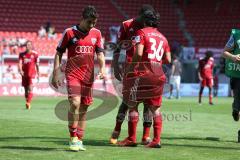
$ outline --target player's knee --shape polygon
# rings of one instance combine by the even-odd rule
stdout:
[[[74,109],[79,109],[80,107],[80,100],[75,98],[70,98],[69,100],[71,108]]]

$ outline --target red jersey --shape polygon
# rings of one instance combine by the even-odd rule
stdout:
[[[135,71],[139,74],[144,74],[148,73],[152,74],[156,76],[165,76],[162,69],[162,59],[165,54],[165,53],[170,52],[170,48],[167,39],[155,28],[151,27],[147,27],[147,28],[140,29],[137,33],[135,40],[136,42],[141,44],[145,46],[144,47],[142,58],[140,63],[136,66]]]
[[[200,59],[199,62],[199,68],[200,74],[202,78],[213,78],[213,72],[214,64],[214,60],[212,57],[210,58],[207,60],[204,58],[205,59]]]
[[[66,29],[63,33],[62,39],[60,41],[57,48],[57,51],[61,53],[65,52],[66,48],[68,51],[68,58],[66,68],[66,74],[67,76],[71,76],[79,79],[89,81],[91,78],[93,81],[94,69],[94,57],[95,53],[98,53],[102,51],[103,47],[101,32],[97,29],[96,28],[92,28],[89,32],[85,33],[84,33],[77,25],[70,28]]]
[[[30,52],[24,52],[19,54],[19,60],[23,61],[22,62],[22,69],[24,73],[24,76],[29,77],[34,77],[36,73],[36,64],[39,63],[39,59],[38,54],[36,51],[32,51]]]
[[[133,39],[134,41],[136,34],[137,30],[138,30],[142,28],[140,23],[135,20],[137,19],[130,19],[128,20],[123,22],[119,32],[118,39],[119,37],[118,41],[120,42],[124,40],[128,40],[132,41],[132,47],[126,51],[126,62],[130,62],[132,61],[132,57],[135,51],[134,43]]]

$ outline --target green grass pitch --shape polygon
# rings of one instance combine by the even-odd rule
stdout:
[[[85,134],[84,143],[87,148],[86,152],[70,152],[67,145],[68,139],[67,122],[59,120],[56,116],[54,110],[57,103],[65,98],[63,97],[34,97],[31,111],[25,110],[24,101],[23,97],[0,97],[0,160],[59,160],[123,160],[127,159],[148,160],[148,159],[171,160],[175,159],[180,160],[188,160],[192,159],[203,160],[222,160],[239,159],[240,153],[240,144],[236,143],[237,139],[237,132],[240,127],[239,123],[233,121],[231,115],[231,104],[232,98],[220,98],[214,99],[215,105],[210,107],[207,102],[207,98],[203,98],[203,106],[198,106],[196,97],[187,98],[183,98],[179,100],[171,99],[173,100],[163,99],[162,111],[165,116],[162,137],[162,149],[147,149],[140,145],[134,148],[110,146],[108,141],[114,125],[117,111],[117,107],[112,111],[102,116],[87,122],[87,128]],[[127,122],[125,121],[123,125],[122,133],[120,139],[124,139],[127,134]],[[140,120],[138,127],[138,140],[140,143],[142,132],[142,121]],[[103,101],[96,99],[91,109],[95,108]],[[142,117],[142,104],[139,108]]]

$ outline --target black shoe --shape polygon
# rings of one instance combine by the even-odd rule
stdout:
[[[209,102],[209,105],[215,105],[211,102]]]
[[[233,110],[232,114],[233,118],[235,121],[239,121],[239,111]]]
[[[240,129],[238,132],[238,143],[240,143]]]

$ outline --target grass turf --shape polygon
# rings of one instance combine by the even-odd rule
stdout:
[[[220,98],[214,99],[215,105],[213,106],[208,105],[207,98],[203,99],[204,103],[200,107],[197,103],[197,98],[193,97],[189,98],[183,98],[180,100],[171,99],[173,100],[163,99],[162,111],[164,116],[164,124],[162,138],[162,149],[147,149],[140,145],[134,148],[118,147],[108,144],[109,137],[115,124],[115,118],[117,111],[117,107],[112,111],[95,119],[87,121],[87,128],[85,134],[84,143],[88,151],[75,153],[68,151],[68,139],[67,122],[58,119],[55,113],[55,107],[58,102],[64,99],[64,97],[34,97],[31,111],[25,110],[24,100],[23,97],[0,97],[0,160],[23,160],[27,159],[36,160],[60,160],[109,159],[109,160],[130,159],[146,160],[147,159],[164,159],[169,160],[178,159],[182,160],[195,159],[201,160],[212,159],[210,160],[219,159],[224,160],[235,159],[239,159],[240,151],[240,144],[236,143],[237,139],[237,132],[240,128],[239,124],[233,121],[231,115],[231,98]],[[127,124],[125,120],[121,135],[122,140],[127,134]],[[140,121],[138,127],[138,141],[141,141],[142,129],[142,121]],[[97,108],[103,101],[99,99],[96,99],[91,109]],[[142,104],[139,108],[140,115],[142,115]],[[108,106],[111,106],[110,100]]]

